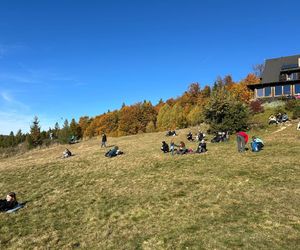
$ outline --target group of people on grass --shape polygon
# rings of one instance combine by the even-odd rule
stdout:
[[[166,136],[177,136],[177,134],[175,130],[169,130],[166,132]]]
[[[118,146],[114,146],[114,147],[110,149],[110,150],[105,153],[105,156],[110,158],[123,154],[123,153],[119,148]],[[102,133],[101,140],[101,149],[102,147],[106,148],[107,147],[106,143],[107,141],[107,137],[105,133]],[[62,158],[67,158],[73,156],[72,152],[67,148],[63,151],[63,155]]]
[[[188,141],[196,141],[200,142],[201,141],[205,138],[205,134],[201,131],[199,130],[194,139],[193,136],[193,135],[191,131],[188,133],[186,137]]]
[[[161,151],[162,151],[165,153],[171,153],[172,155],[177,154],[181,155],[191,153],[203,153],[207,151],[206,144],[205,140],[203,138],[202,140],[198,145],[197,149],[195,150],[186,147],[185,143],[182,141],[177,145],[172,141],[170,142],[170,146],[164,141],[162,141]]]
[[[191,148],[187,148],[184,142],[180,140],[180,142],[177,146],[172,139],[169,146],[165,141],[162,140],[161,151],[165,153],[171,153],[172,155],[177,154],[181,155],[191,153],[203,153],[207,152],[207,146],[205,138],[206,136],[204,132],[199,130],[194,139],[191,131],[186,135],[187,141],[198,141],[199,143],[196,149],[194,150]],[[238,152],[243,152],[247,150],[246,145],[248,141],[248,136],[245,132],[241,131],[237,133],[237,140]],[[253,152],[259,152],[263,148],[264,144],[260,138],[253,136],[251,144],[251,148]],[[219,132],[215,134],[215,135],[211,140],[212,143],[224,142],[229,140],[229,132]],[[105,156],[111,158],[123,154],[123,153],[118,146],[115,146],[105,153]],[[103,133],[101,139],[101,148],[104,147],[106,148],[107,137],[105,133]],[[66,148],[63,153],[63,158],[67,158],[73,155],[70,150]],[[174,129],[173,131],[169,130],[166,134],[168,136],[173,136],[178,135]],[[297,128],[300,130],[300,121]]]
[[[186,147],[185,143],[182,140],[177,146],[172,139],[169,146],[166,142],[167,141],[162,141],[161,150],[163,153],[167,153],[171,152],[172,155],[176,154],[180,154],[180,155],[184,154],[193,153],[202,153],[207,152],[207,145],[205,139],[205,135],[203,132],[199,131],[198,138],[202,138],[195,150]],[[249,149],[245,146],[248,142],[249,137],[247,133],[243,131],[241,131],[236,133],[238,152],[244,152]],[[264,142],[259,138],[255,136],[253,136],[250,145],[252,152],[258,152],[262,150],[264,146]],[[218,131],[211,141],[212,143],[217,142],[229,141],[229,133],[227,132],[219,132]],[[187,135],[187,140],[190,141],[194,141],[191,131]]]
[[[290,120],[289,119],[289,118],[287,114],[285,113],[279,113],[281,112],[277,113],[276,115],[272,114],[269,118],[269,125],[274,124],[284,123]]]
[[[228,131],[226,132],[223,131],[222,133],[221,131],[216,133],[215,134],[215,135],[211,140],[212,143],[216,143],[228,141],[229,139],[229,133]]]

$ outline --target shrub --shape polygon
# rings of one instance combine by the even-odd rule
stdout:
[[[288,100],[285,105],[285,109],[288,111],[293,111],[296,107],[300,106],[300,100]]]
[[[254,114],[260,113],[264,112],[264,107],[262,106],[262,102],[259,100],[254,100],[256,101],[251,101],[249,106],[250,108],[251,113]]]
[[[274,111],[275,113],[276,114],[281,113],[285,113],[285,111],[284,106],[279,106],[277,107],[276,107]]]
[[[210,101],[204,110],[204,116],[206,121],[210,126],[210,130],[212,133],[220,131],[227,131],[232,132],[247,128],[248,126],[248,119],[249,115],[247,107],[242,103],[232,98],[228,93],[221,90],[220,92],[216,93],[212,96]]]
[[[147,124],[146,128],[146,132],[149,133],[157,131],[156,130],[155,125],[153,121],[151,121]]]
[[[300,118],[300,106],[296,106],[293,110],[292,117],[292,119],[295,119]]]
[[[189,113],[187,116],[187,118],[189,125],[194,126],[198,125],[203,122],[204,118],[203,120],[203,113],[201,107],[200,108],[197,104]]]
[[[273,108],[283,107],[285,104],[283,101],[279,100],[275,101],[273,101],[265,103],[263,104],[265,105],[263,105],[265,109],[270,108],[275,109]]]

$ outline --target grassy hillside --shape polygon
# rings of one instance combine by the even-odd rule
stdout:
[[[110,159],[103,156],[106,149],[100,149],[100,139],[89,140],[69,147],[76,155],[68,159],[60,159],[64,146],[58,146],[40,150],[34,150],[22,155],[0,160],[0,194],[2,198],[10,191],[16,191],[20,201],[28,201],[26,207],[14,214],[0,213],[0,249],[27,249],[70,249],[74,248],[95,249],[277,249],[299,249],[300,241],[300,155],[300,132],[295,130],[296,124],[284,128],[274,126],[263,131],[251,131],[250,135],[260,135],[264,140],[266,145],[264,150],[258,153],[246,152],[242,154],[237,153],[234,136],[228,143],[218,144],[208,144],[208,153],[201,155],[192,155],[174,156],[162,154],[159,149],[162,140],[171,141],[161,133],[154,133],[118,138],[108,138],[109,145],[118,145],[126,154]],[[181,130],[175,139],[177,143],[184,138],[188,130]],[[196,143],[188,143],[189,147],[196,148]]]

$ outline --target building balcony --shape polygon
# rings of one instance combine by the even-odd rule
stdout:
[[[281,74],[279,77],[279,82],[295,81],[300,80],[300,73],[296,72],[298,73],[285,74]]]

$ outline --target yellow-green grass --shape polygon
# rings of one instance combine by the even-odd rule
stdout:
[[[153,133],[117,138],[108,138],[108,145],[118,145],[125,154],[111,159],[104,157],[105,149],[100,149],[100,139],[92,139],[68,147],[76,155],[67,159],[60,159],[64,146],[54,146],[46,149],[34,150],[22,155],[0,160],[0,194],[2,198],[10,191],[15,191],[20,201],[29,201],[24,208],[13,214],[0,213],[0,249],[70,249],[74,248],[95,249],[300,249],[300,133],[294,124],[283,129],[274,126],[262,131],[250,131],[250,136],[258,134],[266,143],[265,149],[258,153],[247,152],[238,154],[234,135],[228,143],[216,144],[208,143],[208,152],[204,154],[176,155],[164,154],[160,152],[161,141],[174,139],[175,143],[184,140],[188,129],[180,130],[177,137],[165,137],[163,133]],[[191,142],[186,145],[195,149],[197,143]]]

